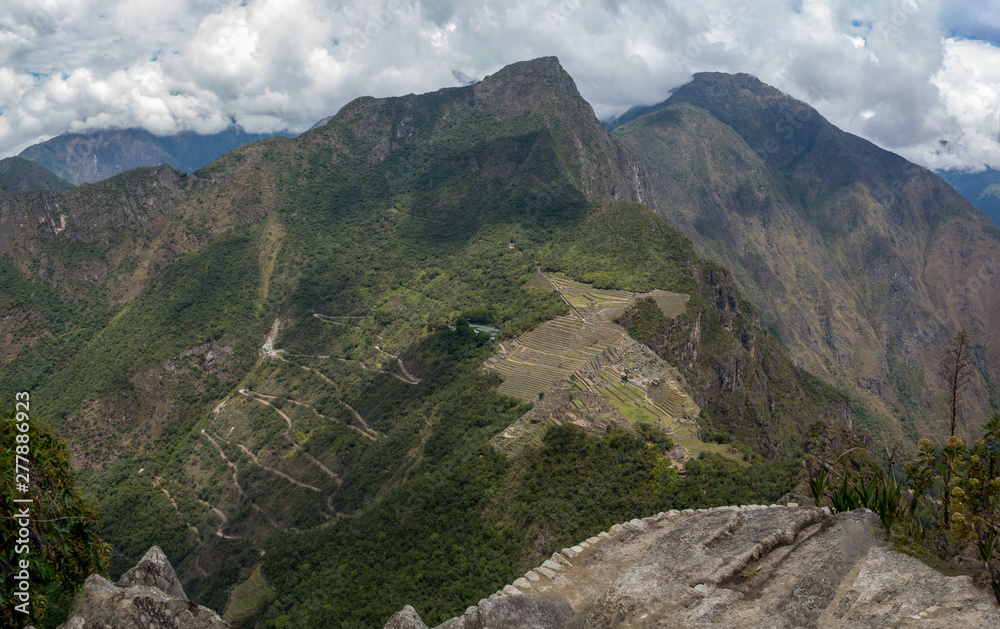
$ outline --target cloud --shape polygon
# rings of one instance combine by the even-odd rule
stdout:
[[[0,22],[0,155],[9,155],[46,136],[113,126],[139,126],[161,135],[189,129],[208,134],[235,122],[250,131],[302,130],[360,95],[385,96],[424,92],[459,84],[454,72],[479,78],[517,60],[557,54],[601,118],[619,114],[634,104],[656,104],[697,71],[747,72],[813,105],[835,124],[930,167],[1000,167],[996,138],[999,50],[992,42],[969,38],[997,38],[1000,0],[946,3],[941,0],[802,0],[797,2],[744,0],[599,0],[486,0],[472,4],[450,0],[173,0],[10,0]]]

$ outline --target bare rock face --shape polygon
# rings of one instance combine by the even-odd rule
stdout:
[[[128,586],[144,586],[155,587],[172,597],[186,600],[186,596],[175,572],[162,550],[157,546],[153,546],[144,556],[135,567],[124,573],[117,584]]]
[[[821,627],[825,628],[930,627],[1000,627],[1000,609],[989,594],[976,588],[968,577],[947,577],[912,558],[887,548],[877,517],[866,509],[832,516],[816,508],[748,506],[665,513],[620,525],[560,553],[463,614],[440,625],[438,629],[502,629],[520,627],[543,629],[593,629],[635,627]],[[386,627],[425,627],[409,606],[409,625],[387,623]]]
[[[406,605],[402,610],[391,617],[384,627],[384,629],[428,629],[412,606]]]
[[[224,629],[228,626],[215,612],[187,600],[180,583],[172,567],[159,547],[153,546],[134,568],[125,573],[116,584],[96,575],[91,575],[75,598],[70,619],[58,629],[104,629],[114,627],[142,629]]]

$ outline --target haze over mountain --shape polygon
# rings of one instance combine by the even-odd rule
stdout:
[[[1000,171],[990,168],[977,172],[971,172],[956,170],[946,170],[937,173],[967,199],[974,204],[996,224],[1000,227]]]
[[[637,116],[614,130],[614,136],[640,158],[650,173],[654,192],[651,203],[657,213],[692,239],[699,253],[731,269],[739,287],[758,308],[767,324],[789,348],[798,363],[851,394],[863,426],[884,443],[914,445],[921,436],[940,437],[944,418],[944,381],[936,374],[943,355],[959,329],[967,330],[974,348],[976,373],[961,416],[972,429],[1000,404],[995,383],[1000,379],[1000,347],[990,341],[1000,325],[1000,232],[988,218],[936,175],[858,137],[838,130],[810,107],[746,75],[702,73],[658,106],[632,112]]]
[[[109,129],[83,134],[67,133],[28,147],[20,153],[19,157],[33,161],[75,185],[95,182],[125,171],[144,166],[169,165],[182,172],[193,172],[230,151],[247,143],[277,135],[273,133],[249,134],[237,127],[232,126],[222,132],[203,135],[190,131],[171,136],[156,136],[143,129]]]

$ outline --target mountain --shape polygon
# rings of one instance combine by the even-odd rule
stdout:
[[[956,170],[942,170],[937,173],[967,199],[974,204],[996,224],[1000,227],[1000,171],[988,168],[983,171],[977,172],[968,172]]]
[[[649,203],[657,213],[693,240],[696,252],[729,268],[741,292],[756,306],[767,325],[795,357],[796,363],[851,394],[858,423],[889,448],[899,444],[912,452],[919,437],[941,438],[949,415],[938,367],[958,329],[967,329],[973,346],[974,375],[963,400],[961,434],[969,434],[1000,404],[996,384],[1000,378],[1000,347],[991,341],[1000,316],[1000,286],[995,270],[1000,262],[1000,233],[985,215],[934,174],[831,125],[812,108],[744,74],[703,73],[665,100],[616,128],[612,134],[644,162],[653,188]]]
[[[651,212],[652,183],[642,163],[608,135],[555,57],[508,66],[472,85],[397,98],[358,98],[325,123],[293,139],[274,137],[242,146],[189,175],[166,165],[131,170],[64,193],[35,191],[0,196],[0,361],[0,387],[31,391],[32,407],[71,444],[82,483],[99,505],[104,537],[112,546],[112,576],[125,571],[153,544],[173,559],[185,593],[230,621],[287,626],[379,626],[406,601],[424,601],[423,618],[445,620],[569,543],[639,513],[778,500],[798,481],[797,454],[805,444],[854,447],[852,405],[844,394],[794,365],[725,269],[695,255],[690,241]]]
[[[183,172],[191,172],[204,166],[226,153],[245,144],[277,134],[248,134],[234,125],[220,133],[202,135],[189,131],[171,136],[156,136],[142,129],[109,129],[83,134],[64,134],[26,148],[19,156],[38,164],[76,185],[94,182],[137,167],[167,164]]]
[[[20,157],[11,157],[0,160],[0,190],[15,192],[39,189],[48,190],[65,191],[73,188],[72,184],[35,163]]]

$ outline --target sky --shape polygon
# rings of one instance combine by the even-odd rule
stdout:
[[[556,54],[600,119],[620,114],[632,106],[659,103],[698,71],[746,72],[811,105],[834,124],[932,169],[1000,167],[1000,0],[476,0],[384,0],[5,0],[0,20],[0,157],[14,155],[32,144],[63,133],[138,126],[160,136],[187,130],[212,134],[234,123],[253,133],[304,130],[358,96],[399,96],[460,85],[463,77],[478,79],[516,61]]]

